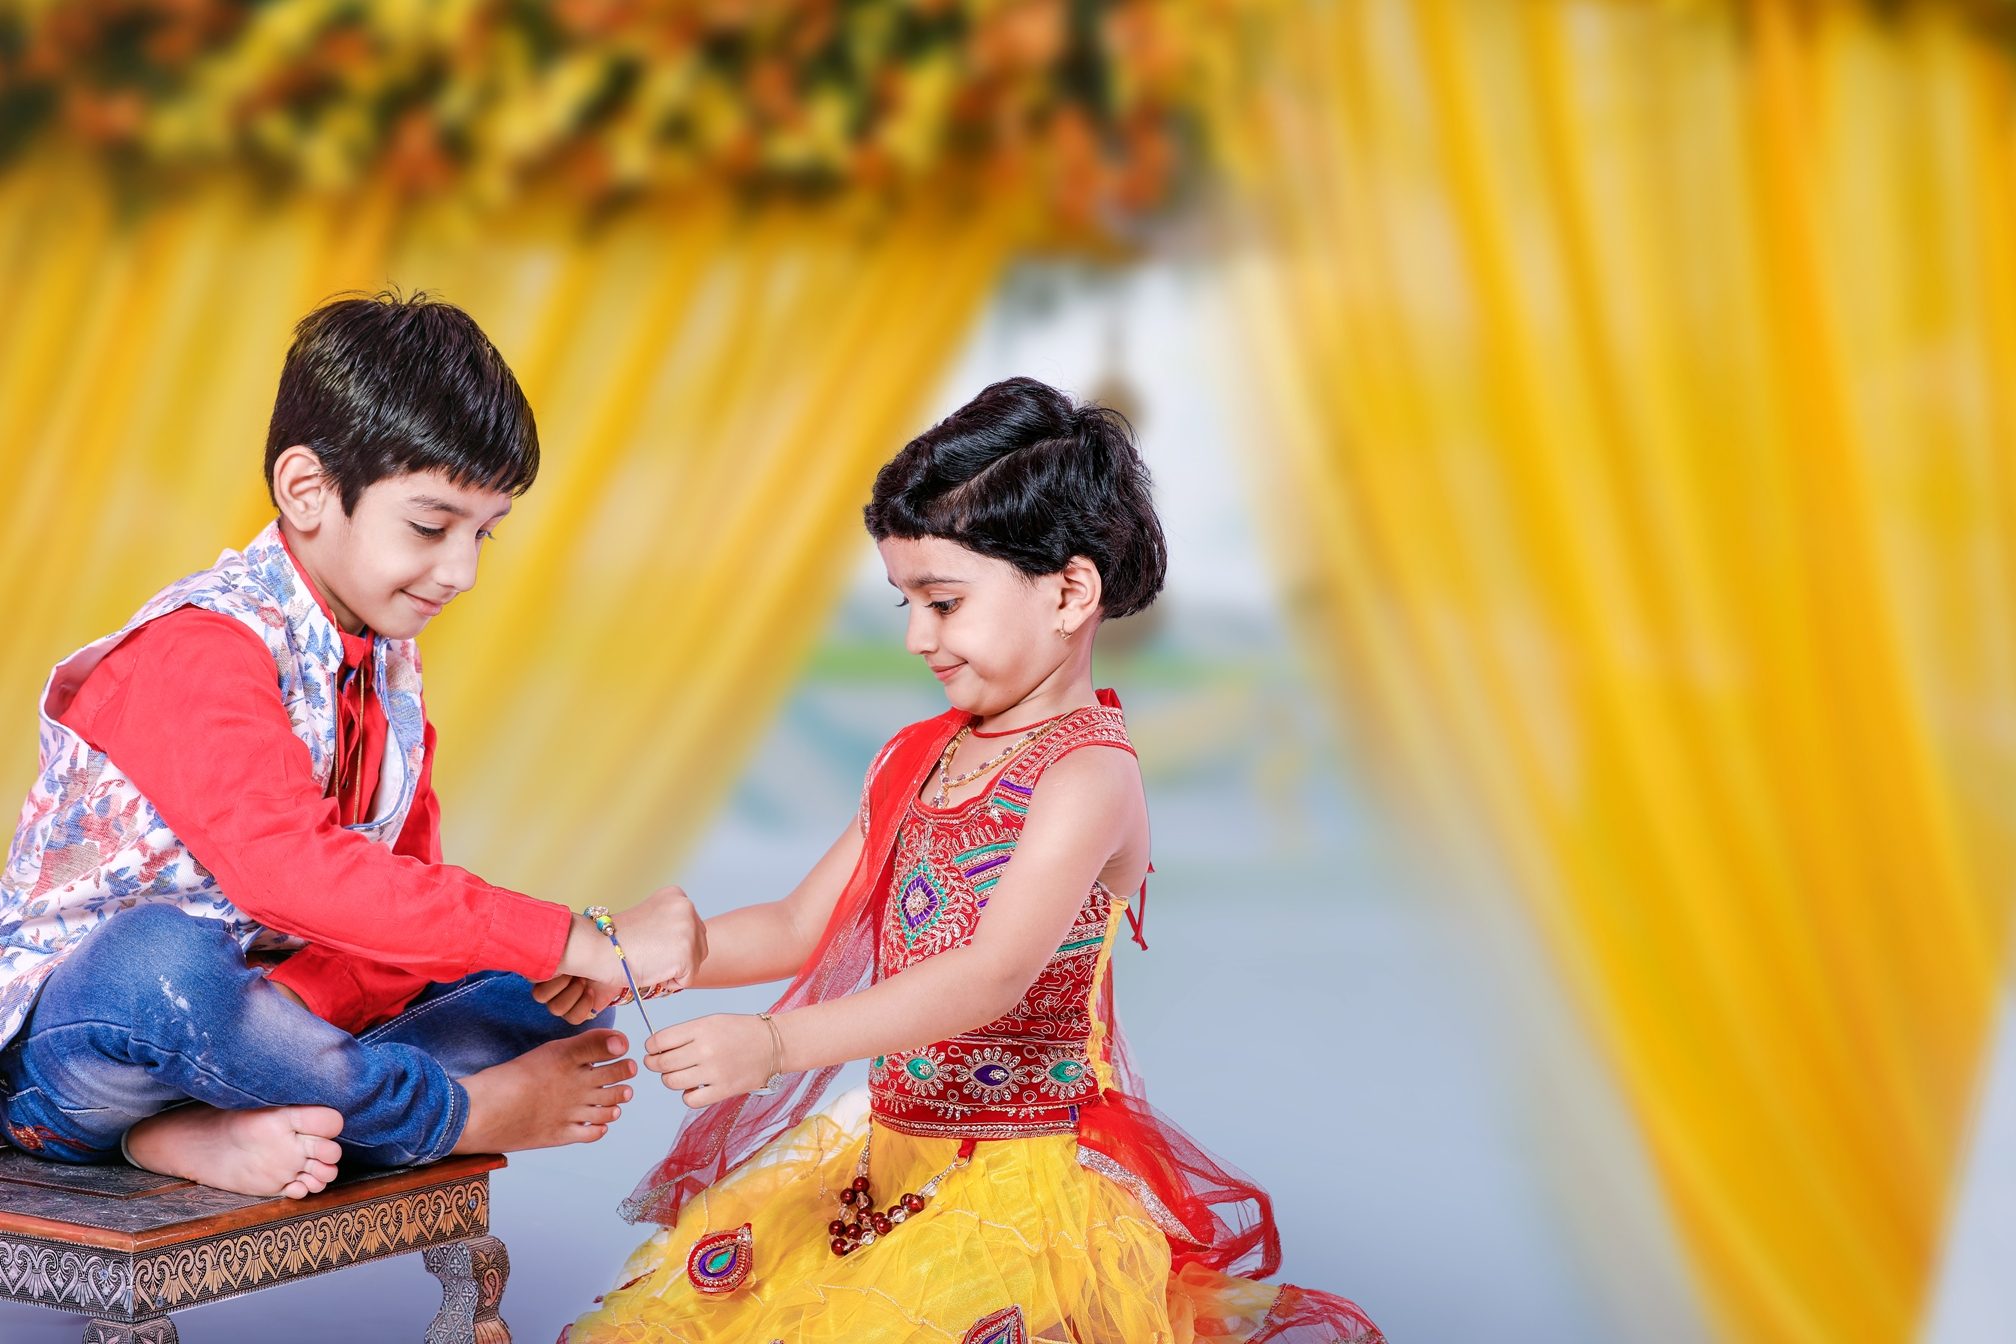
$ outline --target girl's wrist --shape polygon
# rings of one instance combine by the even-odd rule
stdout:
[[[790,1061],[789,1048],[780,1018],[766,1012],[755,1015],[766,1027],[770,1044],[768,1077],[758,1092],[763,1095],[771,1094],[779,1087],[786,1076],[798,1071]]]

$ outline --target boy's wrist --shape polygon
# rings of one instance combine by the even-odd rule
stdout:
[[[622,980],[621,965],[610,942],[586,915],[575,913],[570,916],[567,938],[557,973],[576,976],[605,983],[613,983]]]

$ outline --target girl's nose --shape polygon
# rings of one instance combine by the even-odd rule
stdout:
[[[936,649],[935,632],[931,622],[927,620],[928,608],[913,606],[907,623],[905,646],[910,653],[920,656],[927,655]]]

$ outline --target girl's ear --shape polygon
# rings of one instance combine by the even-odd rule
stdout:
[[[298,532],[311,535],[325,518],[326,510],[340,507],[340,499],[314,451],[306,446],[294,445],[285,449],[275,460],[272,479],[273,494],[281,515]]]
[[[1061,572],[1058,617],[1060,635],[1068,639],[1099,615],[1103,593],[1102,578],[1095,564],[1084,556],[1073,556]]]

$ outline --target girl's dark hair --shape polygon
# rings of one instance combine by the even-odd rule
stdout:
[[[1075,404],[1064,394],[1032,378],[1014,378],[991,385],[943,421],[911,441],[879,471],[864,515],[874,539],[940,537],[1011,564],[1028,576],[1058,574],[1073,556],[1086,556],[1102,575],[1104,615],[1120,618],[1152,603],[1166,578],[1166,541],[1152,501],[1149,476],[1124,417],[1105,406]]]
[[[439,471],[459,485],[520,494],[533,483],[539,464],[538,436],[530,404],[504,360],[468,313],[419,291],[408,297],[388,292],[338,298],[302,318],[284,362],[264,456],[269,495],[276,458],[291,445],[310,447],[337,488],[347,515],[365,488],[383,478],[418,471]]]

